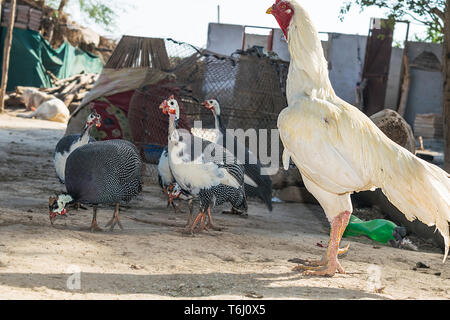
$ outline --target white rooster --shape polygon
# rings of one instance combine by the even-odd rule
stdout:
[[[332,276],[337,272],[345,273],[336,256],[347,249],[339,249],[339,244],[352,212],[351,193],[380,188],[392,203],[410,220],[418,219],[429,226],[435,225],[444,238],[445,246],[444,263],[447,257],[450,243],[449,234],[450,208],[450,176],[443,170],[418,158],[386,137],[371,120],[356,108],[339,98],[335,93],[329,80],[327,64],[318,34],[307,12],[294,0],[279,0],[266,11],[275,17],[286,37],[291,57],[291,61],[287,81],[287,94],[288,106],[278,116],[278,126],[284,147],[283,161],[285,169],[288,165],[291,157],[302,175],[306,187],[320,203],[331,225],[330,239],[326,257],[320,261],[311,262],[297,268],[304,270],[304,274]]]

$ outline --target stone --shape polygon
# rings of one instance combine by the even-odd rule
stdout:
[[[290,202],[307,203],[314,204],[318,204],[317,200],[313,197],[311,193],[309,193],[305,187],[290,186],[274,192],[274,195],[283,201]]]
[[[415,140],[413,132],[411,126],[406,122],[402,116],[395,111],[390,109],[385,109],[371,116],[370,118],[381,130],[385,134],[392,140],[412,153],[415,154]]]

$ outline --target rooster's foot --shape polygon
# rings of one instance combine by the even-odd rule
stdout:
[[[336,260],[335,262],[330,264],[329,262],[325,268],[317,267],[308,267],[310,268],[303,271],[303,275],[310,276],[326,276],[331,277],[335,275],[336,271],[342,274],[345,274],[345,271],[338,261]]]

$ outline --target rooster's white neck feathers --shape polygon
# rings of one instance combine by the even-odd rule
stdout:
[[[300,93],[311,97],[315,97],[323,99],[329,98],[333,98],[335,94],[329,79],[328,66],[318,34],[317,30],[313,24],[309,15],[296,1],[288,1],[295,11],[289,27],[288,36],[288,44],[291,57],[291,61],[287,84],[287,92],[288,102]]]

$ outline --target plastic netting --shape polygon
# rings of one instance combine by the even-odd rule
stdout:
[[[180,104],[182,118],[179,127],[190,129],[195,121],[202,121],[202,128],[214,128],[213,114],[202,105],[203,100],[214,98],[219,101],[224,125],[230,129],[275,129],[279,112],[287,105],[285,91],[285,86],[289,63],[261,53],[255,48],[244,51],[238,51],[231,56],[223,56],[171,39],[164,39],[164,45],[158,45],[151,53],[147,78],[144,83],[153,83],[149,85],[145,85],[137,89],[130,103],[128,120],[133,136],[135,144],[142,149],[146,149],[147,161],[155,163],[163,147],[167,145],[167,134],[168,120],[158,108],[162,101],[173,94]],[[158,79],[158,81],[149,81],[149,79]]]

